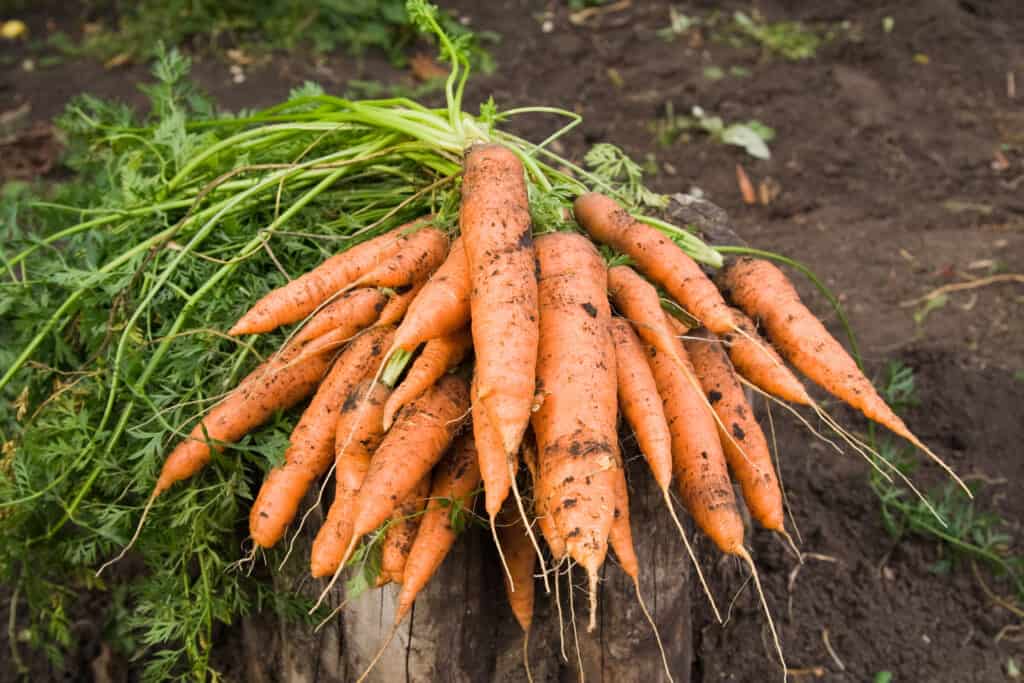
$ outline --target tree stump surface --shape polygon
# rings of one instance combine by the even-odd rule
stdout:
[[[445,681],[455,683],[511,683],[529,680],[523,662],[523,634],[508,605],[498,557],[488,528],[474,523],[463,533],[366,680],[370,683]],[[586,633],[589,610],[585,573],[577,566],[572,573],[573,592],[565,572],[557,580],[563,616],[560,623],[553,582],[551,595],[545,594],[542,580],[536,579],[535,613],[529,640],[529,668],[535,682],[578,681],[580,664],[586,680],[601,683],[651,683],[668,680],[653,632],[638,603],[632,580],[621,570],[610,550],[599,584],[597,626],[593,633]],[[242,624],[247,680],[256,683],[337,683],[357,680],[391,631],[399,587],[392,584],[354,597],[336,617],[319,630],[265,614],[248,617]],[[630,509],[634,546],[641,565],[640,590],[661,636],[674,682],[690,682],[694,648],[691,600],[704,600],[692,579],[692,565],[656,485],[630,434],[622,443],[631,498]],[[722,210],[708,202],[676,195],[666,212],[670,220],[699,227],[711,243],[740,243]],[[315,598],[327,583],[309,578],[306,557],[324,515],[319,510],[309,517],[286,568],[274,574],[275,588]],[[346,599],[341,579],[325,601],[333,609]],[[676,506],[692,543],[693,527],[677,502]],[[576,634],[571,621],[570,592],[575,609]],[[315,502],[315,490],[305,499],[302,510]],[[698,553],[708,546],[694,545]]]

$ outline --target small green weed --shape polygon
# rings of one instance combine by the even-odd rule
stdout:
[[[733,14],[733,24],[738,34],[761,45],[764,49],[781,56],[790,61],[799,61],[813,58],[823,41],[822,37],[815,31],[799,22],[786,21],[771,23],[767,22],[755,12],[752,17],[738,11]]]
[[[653,125],[656,142],[663,147],[670,147],[678,141],[685,138],[689,131],[699,131],[707,134],[720,143],[742,147],[750,156],[760,159],[768,159],[772,156],[766,143],[775,138],[775,130],[757,120],[727,124],[721,117],[709,114],[699,107],[693,107],[690,115],[675,115],[673,105],[667,102],[665,116]]]

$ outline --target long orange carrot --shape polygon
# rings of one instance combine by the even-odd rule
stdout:
[[[670,356],[675,353],[677,343],[673,330],[669,327],[656,290],[653,286],[628,266],[616,266],[608,270],[608,286],[609,294],[618,311],[629,321],[644,341]]]
[[[403,246],[403,233],[426,219],[419,219],[329,258],[316,268],[284,286],[274,289],[262,298],[236,322],[228,334],[239,335],[269,332],[282,325],[293,323],[303,319],[331,296],[373,269],[381,262],[393,256]]]
[[[785,534],[782,494],[775,472],[767,441],[753,414],[742,387],[717,337],[707,331],[691,333],[694,338],[686,341],[685,346],[705,393],[725,428],[729,429],[733,438],[744,446],[743,454],[736,449],[731,439],[721,438],[727,462],[742,490],[744,499],[754,518],[766,528]]]
[[[482,402],[477,399],[477,379],[475,375],[472,386],[472,425],[485,494],[485,508],[494,528],[495,517],[511,491],[510,470],[500,435],[493,427]]]
[[[540,338],[537,367],[537,381],[540,404],[531,421],[537,437],[539,474],[547,482],[545,508],[551,513],[560,536],[565,539],[567,553],[588,571],[591,591],[591,629],[596,625],[596,588],[598,571],[606,556],[608,535],[614,520],[614,487],[618,458],[615,352],[609,329],[610,313],[607,297],[607,270],[595,247],[580,234],[556,233],[538,237]]]
[[[358,383],[375,372],[391,339],[393,328],[373,328],[358,337],[341,355],[319,388],[291,435],[289,447],[285,454],[285,465],[272,469],[264,482],[250,511],[250,533],[256,544],[262,547],[273,547],[293,518],[310,484],[327,470],[332,460],[337,423],[340,413],[338,408]]]
[[[721,272],[721,280],[729,295],[748,315],[761,321],[772,340],[786,358],[800,371],[821,387],[858,410],[870,419],[884,426],[922,450],[938,464],[970,495],[970,490],[951,468],[922,443],[907,427],[903,420],[891,410],[846,351],[802,302],[795,288],[782,271],[768,261],[741,257]]]
[[[430,340],[413,363],[402,382],[395,388],[384,409],[383,422],[385,431],[389,429],[398,410],[407,403],[421,394],[449,370],[459,364],[470,349],[472,341],[468,329],[463,329],[450,335]]]
[[[431,476],[428,474],[423,477],[413,490],[401,503],[392,514],[385,536],[382,549],[381,568],[376,584],[381,586],[391,582],[403,584],[404,569],[419,528],[431,485]]]
[[[498,533],[512,578],[505,577],[504,583],[510,606],[515,617],[525,634],[530,631],[534,611],[535,589],[534,573],[536,565],[536,554],[519,515],[510,509],[501,515],[502,524]]]
[[[545,506],[548,496],[544,480],[541,479],[538,464],[535,437],[529,432],[523,442],[522,454],[523,460],[529,470],[533,486],[533,492],[534,512],[537,523],[553,557],[557,564],[565,555],[565,541],[559,534],[554,524],[553,518],[548,512]]]
[[[396,332],[395,347],[411,352],[421,343],[456,332],[468,323],[470,318],[470,289],[469,270],[461,235],[452,244],[447,257],[411,304]]]
[[[523,164],[512,151],[500,145],[489,144],[473,146],[466,152],[460,212],[460,226],[470,274],[472,334],[478,369],[478,393],[508,455],[516,453],[529,420],[533,401],[538,337],[536,268]]]
[[[399,289],[427,279],[443,262],[447,254],[449,243],[446,234],[434,228],[426,227],[402,239],[403,243],[400,249],[389,258],[356,279],[351,286],[376,287]]]
[[[367,472],[372,454],[383,437],[381,422],[384,406],[390,391],[385,385],[366,379],[351,390],[342,405],[335,435],[335,496],[324,522],[313,543],[311,551],[311,573],[314,579],[334,573],[351,538],[355,499]]]
[[[760,341],[760,336],[753,321],[738,309],[732,309],[736,331],[721,337],[727,346],[729,357],[737,371],[753,384],[766,392],[784,400],[803,405],[812,405],[812,400],[801,382],[784,363],[782,359],[771,345]]]
[[[292,343],[303,345],[327,333],[338,332],[347,338],[374,323],[385,306],[387,298],[382,292],[373,288],[360,288],[345,293],[324,307],[296,332],[292,338]]]

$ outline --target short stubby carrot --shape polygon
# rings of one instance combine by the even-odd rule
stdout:
[[[273,290],[264,296],[236,322],[228,334],[239,335],[269,332],[282,325],[298,322],[311,313],[330,297],[392,256],[402,247],[404,233],[425,220],[421,218],[349,249],[328,259],[311,271],[281,287]]]
[[[730,429],[732,439],[722,437],[721,441],[728,464],[741,488],[743,496],[752,515],[765,528],[785,533],[782,493],[775,472],[768,444],[720,341],[714,334],[706,331],[696,331],[684,344],[708,399],[720,419],[719,430]],[[742,444],[743,453],[734,446],[734,441]]]
[[[250,511],[250,533],[255,543],[262,547],[272,547],[279,539],[294,516],[302,499],[311,483],[329,469],[334,451],[336,428],[340,413],[339,407],[358,383],[375,372],[382,360],[393,335],[393,328],[373,328],[355,339],[339,357],[309,404],[292,433],[289,447],[285,454],[285,464],[271,470],[264,482]]]
[[[384,405],[391,391],[384,385],[365,378],[349,392],[342,405],[335,434],[335,495],[324,522],[313,543],[311,551],[311,574],[315,578],[331,575],[337,568],[350,541],[354,516],[354,502],[369,467],[371,456],[383,437],[381,422]]]
[[[478,369],[478,393],[508,455],[516,452],[529,421],[533,400],[538,337],[536,267],[524,170],[519,158],[508,148],[494,144],[471,146],[465,157],[459,222],[469,269],[471,286],[470,295],[472,334]]]
[[[431,478],[429,474],[423,477],[413,490],[401,503],[392,514],[386,530],[381,553],[381,569],[376,582],[377,587],[391,582],[402,584],[405,566],[418,531],[430,491]]]
[[[550,511],[560,536],[565,539],[567,553],[587,570],[591,586],[591,627],[595,624],[596,583],[598,571],[605,558],[609,533],[614,520],[615,477],[619,464],[618,450],[615,352],[609,328],[611,315],[607,297],[607,270],[594,245],[580,234],[554,233],[538,238],[540,338],[537,367],[538,407],[531,420],[537,439],[540,479],[546,480],[544,509]]]
[[[452,441],[469,409],[469,387],[464,378],[448,374],[418,398],[404,407],[374,454],[370,467],[359,493],[356,505],[357,510],[349,552],[356,541],[382,524],[392,513],[398,501],[405,499],[423,476],[427,474],[440,459]]]
[[[740,310],[732,308],[736,331],[722,336],[722,340],[726,343],[730,360],[738,373],[761,390],[784,400],[801,405],[809,405],[813,402],[803,385],[785,363],[771,344],[762,341],[753,321]]]
[[[469,522],[464,517],[472,514],[474,494],[480,483],[480,475],[472,436],[467,432],[459,437],[448,453],[438,464],[433,475],[427,506],[405,565],[402,589],[399,595],[395,621],[397,624],[407,614],[416,598],[433,576],[456,541],[460,529]]]
[[[334,332],[346,338],[350,337],[376,322],[387,301],[387,297],[376,288],[360,288],[345,293],[325,306],[293,335],[292,343],[303,345],[328,333]]]
[[[395,388],[385,407],[383,421],[385,431],[390,428],[395,415],[401,407],[421,394],[447,372],[459,364],[471,347],[472,340],[468,329],[464,328],[450,335],[430,340],[412,364],[403,380]]]
[[[332,360],[328,354],[313,354],[302,362],[296,362],[296,358],[303,350],[300,344],[289,344],[281,351],[255,369],[222,401],[214,406],[183,441],[172,451],[165,462],[151,497],[155,498],[175,483],[195,475],[209,462],[213,448],[222,450],[220,443],[232,443],[267,421],[278,411],[287,410],[311,394],[316,389]]]
[[[589,193],[578,198],[574,204],[574,215],[581,226],[595,239],[632,258],[642,272],[666,290],[670,296],[707,327],[721,334],[731,331],[732,320],[728,307],[718,290],[696,262],[678,247],[673,241],[656,229],[635,219],[612,199],[599,193]]]
[[[673,461],[678,490],[688,510],[699,527],[726,553],[733,553],[742,548],[744,533],[715,420],[704,398],[692,384],[676,360],[648,344],[647,349],[648,361],[657,384],[672,437]]]
[[[426,281],[421,281],[409,285],[405,285],[396,289],[388,299],[386,304],[381,311],[379,317],[378,324],[383,325],[389,325],[398,324],[406,313],[410,304],[415,298],[421,290]]]
[[[512,612],[524,632],[530,632],[534,610],[535,590],[534,572],[536,565],[536,553],[519,515],[513,509],[506,509],[500,517],[499,538],[512,579],[504,577],[506,592]]]
[[[470,287],[469,270],[461,235],[452,244],[446,259],[411,303],[396,333],[395,348],[410,352],[428,340],[452,334],[468,324],[470,317]]]

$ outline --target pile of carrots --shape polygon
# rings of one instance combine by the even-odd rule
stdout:
[[[672,484],[696,524],[722,551],[743,559],[753,572],[733,482],[757,523],[788,538],[781,491],[770,450],[745,393],[746,387],[781,401],[807,406],[838,429],[785,362],[880,425],[924,448],[881,398],[850,356],[804,305],[783,272],[767,261],[740,257],[717,273],[717,283],[658,229],[636,220],[610,198],[595,192],[578,197],[572,210],[580,231],[533,235],[523,166],[517,154],[499,144],[477,144],[465,152],[458,235],[445,234],[428,215],[330,258],[303,276],[267,294],[237,321],[229,335],[252,335],[299,323],[284,345],[207,414],[167,458],[149,501],[201,470],[211,456],[281,412],[311,397],[293,433],[283,464],[268,474],[250,511],[250,532],[255,545],[269,549],[281,539],[314,481],[333,471],[334,499],[311,549],[312,576],[337,578],[362,543],[383,542],[380,584],[400,583],[396,627],[457,540],[456,511],[472,509],[479,490],[503,566],[511,609],[528,635],[533,611],[535,576],[549,582],[549,565],[579,564],[589,576],[592,627],[598,574],[610,547],[640,593],[629,519],[629,493],[618,440],[618,419],[625,418],[686,543],[671,497]],[[594,242],[609,248],[617,264],[610,268]]]

